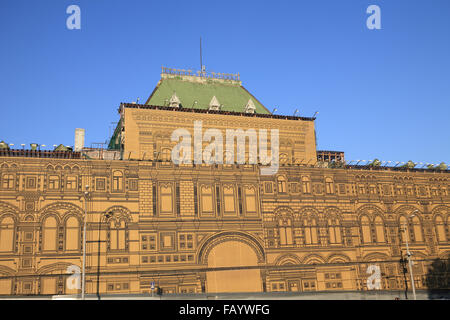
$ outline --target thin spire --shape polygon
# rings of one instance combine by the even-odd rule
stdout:
[[[200,39],[200,70],[204,71],[203,70],[202,65],[203,67],[202,60],[202,45],[201,36]]]

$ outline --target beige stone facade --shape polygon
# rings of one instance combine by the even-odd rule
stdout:
[[[173,108],[123,104],[119,110],[121,118],[113,138],[120,149],[111,157],[95,160],[91,149],[82,159],[61,159],[35,152],[24,153],[20,156],[0,155],[0,295],[46,295],[80,293],[68,286],[68,267],[82,266],[83,222],[87,218],[86,274],[86,292],[105,294],[151,293],[153,283],[167,293],[310,291],[345,290],[368,290],[369,264],[380,267],[381,290],[398,290],[411,285],[400,259],[404,258],[406,236],[413,254],[416,289],[424,289],[428,265],[435,259],[448,257],[450,252],[450,183],[448,170],[438,170],[357,166],[328,167],[317,160],[313,119],[214,111],[199,111]],[[260,165],[214,164],[193,164],[175,165],[169,157],[172,148],[171,133],[178,128],[184,128],[193,134],[193,122],[201,119],[204,129],[278,129],[280,133],[280,167],[276,175],[261,175]]]

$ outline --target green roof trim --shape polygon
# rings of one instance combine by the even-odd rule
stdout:
[[[121,117],[116,127],[111,138],[110,139],[108,146],[108,150],[120,150],[120,143],[121,131],[123,119]]]
[[[254,113],[265,114],[272,114],[269,110],[263,106],[261,102],[257,99],[241,85],[233,81],[219,81],[215,79],[205,79],[202,81],[195,81],[185,80],[182,76],[174,78],[162,78],[158,83],[156,87],[148,99],[146,105],[168,106],[167,105],[174,92],[181,102],[181,106],[185,108],[203,109],[207,110],[214,95],[222,106],[220,111],[244,112],[245,107],[251,98],[256,108]]]

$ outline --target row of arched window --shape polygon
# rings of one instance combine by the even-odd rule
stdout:
[[[394,195],[408,195],[413,196],[417,194],[421,196],[447,196],[447,188],[444,186],[418,186],[416,191],[416,186],[410,185],[393,185]],[[359,194],[376,194],[391,195],[391,185],[385,184],[381,185],[381,190],[379,190],[379,185],[373,184],[364,184],[358,183],[353,191]],[[289,182],[290,188],[289,192],[293,193],[297,193],[301,191],[304,194],[311,194],[311,179],[307,176],[301,176],[301,182]],[[282,194],[288,192],[287,184],[288,184],[287,178],[281,175],[278,176],[276,181],[277,187],[277,192]],[[333,179],[330,177],[325,177],[324,182],[325,190],[325,194],[335,194],[335,189]],[[266,182],[265,193],[272,193],[272,182]],[[317,185],[321,187],[314,192],[322,193],[322,187],[322,183]],[[299,183],[301,184],[301,188],[292,188],[292,185],[296,185]]]
[[[40,249],[42,252],[71,251],[80,251],[82,247],[81,238],[82,235],[81,222],[78,217],[72,215],[66,218],[61,225],[55,216],[49,215],[42,222],[40,242]],[[108,250],[123,250],[127,249],[127,222],[123,219],[112,219],[108,222],[107,237]],[[0,252],[13,252],[16,231],[14,219],[10,216],[4,216],[0,221]]]
[[[294,232],[292,224],[292,219],[288,217],[278,217],[278,229],[280,245],[282,246],[294,244]],[[304,242],[307,245],[311,245],[318,244],[319,242],[318,226],[317,221],[314,217],[309,219],[305,218],[302,222],[302,226]],[[342,244],[342,236],[341,225],[339,219],[335,218],[328,218],[326,228],[327,229],[328,239],[329,244]]]
[[[383,220],[380,216],[376,216],[372,222],[365,214],[360,219],[361,242],[366,244],[373,243],[382,243],[386,242],[385,228]],[[400,233],[400,239],[402,243],[406,243],[406,236],[410,244],[411,243],[419,243],[424,242],[424,235],[421,221],[417,215],[408,220],[405,216],[401,216],[398,225]],[[447,230],[450,223],[450,218],[449,216],[445,222],[441,215],[437,215],[434,220],[436,239],[440,244],[448,241]]]
[[[386,243],[387,239],[384,222],[380,216],[375,216],[372,221],[367,215],[362,215],[360,219],[360,229],[361,243],[366,244]],[[408,222],[405,216],[399,218],[399,225],[402,243],[406,243],[407,236],[409,243],[420,243],[424,241],[423,229],[419,217],[415,216]],[[280,245],[282,246],[294,244],[294,230],[291,217],[279,217],[277,221]],[[305,244],[319,244],[317,219],[313,218],[302,220],[303,239]],[[340,221],[336,218],[328,218],[326,226],[329,244],[342,244],[342,230]],[[442,243],[447,242],[448,227],[450,223],[450,217],[445,222],[441,215],[437,215],[435,219],[435,230],[438,243]]]
[[[60,190],[63,188],[67,190],[78,190],[79,186],[79,180],[78,176],[74,175],[68,175],[63,178],[59,175],[53,174],[55,175],[49,174],[47,178],[47,190]],[[14,184],[16,183],[15,174],[8,173],[0,175],[0,188],[6,190],[15,189],[16,185]],[[123,191],[124,187],[124,176],[122,171],[117,170],[112,173],[112,191]],[[27,179],[26,187],[35,187],[36,185],[35,177]],[[98,190],[105,190],[104,182],[100,189],[97,181],[97,185],[94,187]],[[28,183],[33,181],[33,184]]]
[[[283,176],[279,176],[277,179],[277,192],[280,193],[287,193],[287,179]],[[305,176],[303,176],[301,180],[301,187],[302,193],[308,194],[311,193],[311,181],[309,177]],[[333,193],[333,184],[331,178],[326,178],[326,189],[327,193]],[[268,187],[266,187],[266,192],[267,194]]]

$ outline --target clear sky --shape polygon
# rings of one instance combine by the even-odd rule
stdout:
[[[0,102],[1,114],[0,139],[17,146],[34,142],[50,146],[57,144],[73,145],[75,128],[86,128],[86,146],[109,139],[111,123],[119,120],[117,109],[120,102],[145,101],[159,81],[161,66],[199,70],[199,36],[203,38],[203,61],[208,72],[240,73],[244,86],[270,110],[276,107],[279,114],[292,115],[297,108],[302,116],[311,116],[319,110],[316,126],[319,149],[345,151],[347,160],[372,159],[437,163],[450,161],[450,1],[446,0],[364,0],[222,1],[52,0],[0,0]],[[66,27],[67,7],[74,4],[81,8],[81,30],[70,30]],[[381,12],[381,30],[369,30],[366,25],[368,5],[379,5]]]

